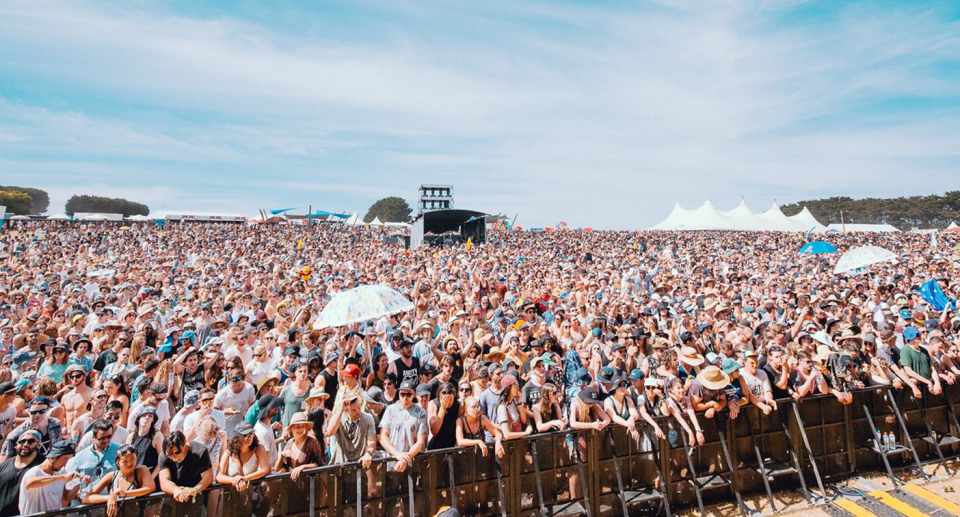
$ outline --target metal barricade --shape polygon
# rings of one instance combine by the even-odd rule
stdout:
[[[477,446],[421,452],[406,473],[395,472],[391,458],[379,458],[366,470],[355,464],[325,466],[303,472],[297,481],[282,473],[253,482],[244,494],[230,486],[214,485],[194,501],[179,503],[160,493],[122,502],[121,517],[221,516],[226,517],[364,517],[431,516],[444,506],[455,507],[464,516],[604,517],[638,513],[655,514],[696,504],[733,500],[741,494],[763,494],[785,488],[802,487],[809,500],[823,500],[825,483],[840,480],[858,471],[884,471],[886,459],[892,468],[910,467],[915,461],[907,454],[880,456],[873,444],[879,430],[896,429],[899,442],[916,452],[916,461],[941,463],[940,455],[955,455],[953,443],[940,438],[940,454],[930,439],[960,434],[952,399],[960,387],[946,387],[943,395],[924,394],[923,407],[913,402],[910,394],[878,386],[857,391],[852,404],[844,405],[830,394],[777,402],[780,409],[766,416],[753,407],[744,407],[736,420],[723,411],[710,420],[698,415],[706,443],[690,448],[683,442],[687,437],[677,427],[672,435],[669,418],[655,419],[667,435],[659,440],[644,423],[639,426],[646,439],[634,440],[626,428],[613,424],[603,431],[557,431],[504,442],[505,456],[499,459],[490,445],[485,456]],[[50,512],[43,516],[102,517],[105,505],[86,505]],[[806,487],[820,489],[815,498]]]

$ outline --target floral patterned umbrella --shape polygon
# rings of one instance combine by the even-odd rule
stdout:
[[[865,246],[851,249],[839,258],[833,273],[838,274],[852,271],[875,264],[890,261],[898,259],[895,253],[885,249],[875,246]]]
[[[349,290],[334,294],[333,298],[321,312],[313,327],[317,330],[332,327],[337,327],[379,318],[393,314],[408,311],[414,308],[413,303],[400,293],[383,285],[364,285]]]

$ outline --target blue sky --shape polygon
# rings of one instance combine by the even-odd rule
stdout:
[[[719,209],[733,208],[743,198],[754,211],[802,199],[833,195],[886,196],[939,192],[960,187],[960,5],[956,2],[805,2],[801,1],[507,2],[151,2],[16,1],[0,3],[0,183],[43,188],[51,192],[53,213],[73,194],[120,196],[146,203],[154,210],[228,211],[251,216],[259,209],[312,205],[326,210],[363,211],[380,196],[399,195],[413,202],[419,183],[453,183],[458,207],[515,215],[523,226],[548,226],[564,220],[573,227],[640,228],[657,223],[677,201],[691,209],[709,197]]]

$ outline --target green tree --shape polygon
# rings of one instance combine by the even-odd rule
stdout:
[[[914,227],[923,228],[943,228],[955,221],[960,223],[960,191],[951,191],[941,195],[934,195],[891,198],[875,198],[853,199],[849,197],[835,197],[802,201],[782,206],[782,212],[789,216],[800,212],[804,205],[822,224],[846,223],[891,224],[901,230],[908,230]]]
[[[78,212],[111,213],[121,213],[125,218],[134,215],[149,215],[150,209],[146,205],[120,198],[110,198],[98,196],[82,195],[75,195],[68,200],[65,206],[65,213],[71,216]]]
[[[370,207],[363,220],[368,223],[377,218],[382,222],[410,222],[412,210],[404,199],[394,196],[379,199]]]
[[[19,215],[25,215],[29,214],[32,201],[31,196],[23,192],[11,190],[0,189],[0,206],[6,206],[6,213],[13,213]]]
[[[25,214],[37,215],[46,212],[49,206],[49,196],[47,192],[39,189],[26,187],[10,186],[0,186],[0,189],[4,190],[20,192],[27,194],[32,198],[32,202],[28,211],[23,213]]]

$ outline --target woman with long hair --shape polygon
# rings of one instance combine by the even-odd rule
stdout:
[[[627,429],[633,439],[639,442],[640,438],[640,434],[635,423],[639,420],[639,414],[634,403],[632,398],[628,395],[628,382],[624,379],[615,379],[613,392],[603,402],[605,411],[615,424],[619,425]]]
[[[532,411],[537,432],[544,433],[553,430],[559,431],[565,429],[568,424],[567,420],[563,415],[560,403],[559,391],[555,384],[547,382],[540,388],[540,399],[534,406]]]
[[[502,442],[503,436],[501,430],[486,417],[480,409],[479,400],[472,396],[466,398],[464,402],[465,409],[463,416],[456,421],[456,446],[465,447],[475,446],[479,448],[483,456],[487,456],[488,452],[484,435],[485,431],[495,436],[495,450],[497,457],[502,457],[504,453]]]
[[[159,471],[159,457],[162,451],[163,436],[156,429],[158,417],[154,408],[148,408],[138,415],[127,438],[127,443],[131,445],[136,449],[137,459],[137,464],[145,466],[149,469],[153,478],[157,478]]]
[[[68,366],[69,357],[68,350],[65,344],[61,343],[57,343],[53,348],[51,353],[39,368],[38,375],[41,379],[50,379],[59,384],[63,383],[63,376]]]
[[[383,389],[383,382],[386,378],[389,362],[386,354],[381,352],[376,355],[373,362],[374,366],[373,370],[368,375],[366,380],[365,389],[368,390],[372,387],[375,386]]]
[[[323,464],[323,450],[319,441],[313,436],[309,432],[314,426],[305,413],[297,411],[286,428],[287,433],[291,438],[286,443],[278,458],[277,462],[274,467],[277,472],[290,472],[292,481],[296,481],[303,470],[316,467]]]
[[[511,440],[521,438],[532,434],[533,428],[531,424],[532,415],[526,406],[519,404],[518,387],[516,378],[512,375],[505,375],[501,381],[501,391],[497,408],[497,421],[505,440]]]
[[[120,402],[123,406],[123,411],[121,415],[121,422],[126,422],[129,416],[129,395],[125,381],[121,375],[116,374],[104,378],[102,385],[109,397],[108,403],[115,400]]]
[[[150,471],[146,466],[138,465],[136,449],[130,445],[124,445],[116,452],[116,460],[117,470],[106,473],[92,488],[87,496],[82,499],[84,504],[107,503],[106,514],[110,517],[115,517],[119,512],[124,501],[152,493],[156,486]],[[101,493],[109,488],[107,495]]]
[[[283,403],[281,422],[285,429],[288,426],[294,414],[301,411],[303,403],[310,393],[312,385],[308,377],[308,363],[302,360],[296,363],[293,370],[293,374],[281,391],[278,397]]]
[[[232,485],[239,492],[244,492],[248,488],[249,482],[264,477],[270,473],[267,450],[258,442],[253,426],[246,422],[240,422],[235,430],[235,435],[228,440],[226,452],[222,454],[216,479],[217,483]]]
[[[197,425],[196,432],[192,441],[201,445],[208,451],[212,465],[214,477],[219,473],[220,460],[224,444],[227,443],[228,439],[225,431],[220,428],[216,420],[213,416],[205,416]]]

